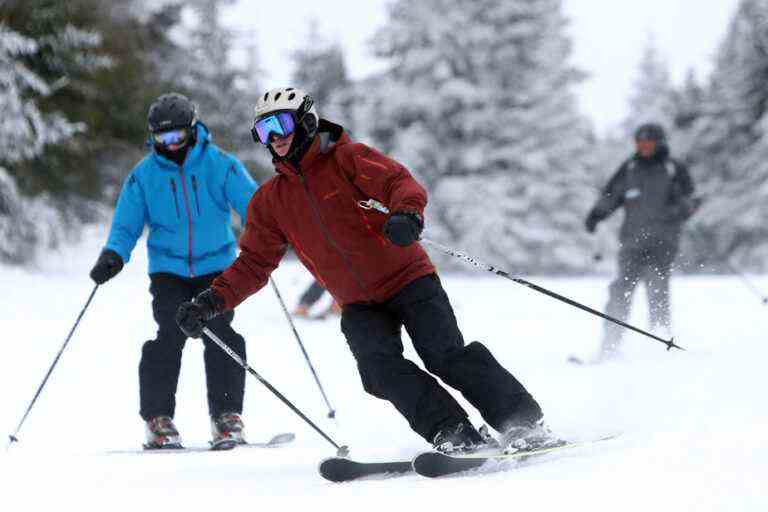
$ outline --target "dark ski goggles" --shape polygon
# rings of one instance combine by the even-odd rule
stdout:
[[[268,145],[270,136],[273,133],[282,138],[292,134],[295,130],[295,120],[292,112],[279,112],[256,120],[251,130],[254,141],[259,142],[264,145]]]
[[[163,146],[182,145],[187,141],[189,134],[189,130],[186,128],[181,128],[152,134],[155,143]]]

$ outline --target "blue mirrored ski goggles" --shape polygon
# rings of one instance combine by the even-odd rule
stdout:
[[[155,143],[165,146],[180,145],[187,141],[189,133],[188,129],[184,128],[171,130],[152,134]]]
[[[295,132],[295,121],[292,112],[280,112],[256,120],[252,129],[252,134],[254,141],[259,142],[264,145],[269,144],[269,139],[272,133],[276,134],[279,137],[285,137]]]

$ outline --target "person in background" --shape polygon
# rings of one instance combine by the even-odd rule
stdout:
[[[588,233],[594,233],[598,224],[620,208],[624,208],[625,216],[619,234],[620,249],[618,259],[618,274],[610,285],[606,314],[625,321],[628,317],[635,288],[641,280],[645,282],[652,328],[661,328],[669,334],[671,327],[670,298],[670,277],[674,260],[677,254],[683,225],[700,205],[700,199],[694,196],[694,185],[687,168],[683,163],[671,157],[664,128],[656,123],[648,123],[637,127],[634,137],[636,152],[621,165],[606,185],[600,197],[586,218],[585,226]],[[606,320],[598,361],[615,355],[619,347],[623,328]]]
[[[341,309],[338,303],[334,299],[326,310],[316,315],[311,315],[310,310],[322,297],[326,290],[318,280],[314,280],[312,284],[307,288],[300,298],[299,302],[293,312],[294,316],[302,318],[315,319],[323,319],[330,315],[341,315]]]
[[[175,398],[183,348],[187,337],[174,322],[174,315],[179,305],[206,289],[217,276],[236,259],[236,242],[231,219],[232,208],[245,220],[248,203],[257,186],[240,161],[213,144],[209,130],[198,120],[195,105],[182,94],[170,93],[161,96],[150,106],[148,116],[151,150],[128,175],[119,197],[107,242],[89,276],[100,286],[115,277],[127,262],[145,226],[150,228],[147,242],[153,316],[158,325],[157,338],[144,343],[139,368],[140,414],[146,425],[146,449],[182,448],[181,439],[173,420],[176,405]],[[241,417],[245,382],[244,370],[211,342],[205,340],[204,359],[214,448],[225,449],[245,442]],[[233,311],[215,318],[210,326],[245,360],[245,341],[232,327]]]

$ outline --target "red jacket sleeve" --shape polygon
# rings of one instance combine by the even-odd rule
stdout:
[[[271,187],[266,184],[255,193],[248,206],[246,228],[240,239],[240,253],[235,262],[213,281],[211,287],[225,302],[225,309],[232,309],[264,286],[286,252],[288,243],[267,205],[267,192]]]
[[[425,190],[402,164],[361,143],[351,143],[340,147],[338,151],[338,160],[344,172],[356,187],[366,194],[387,206],[391,212],[415,212],[422,215],[427,203],[427,194]]]

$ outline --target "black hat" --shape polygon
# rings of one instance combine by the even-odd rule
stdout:
[[[662,125],[655,123],[646,123],[639,126],[636,130],[634,136],[635,140],[653,140],[660,144],[666,143],[666,135]]]
[[[148,120],[149,130],[154,133],[168,130],[176,128],[190,128],[194,126],[197,121],[196,109],[193,103],[184,95],[177,93],[169,93],[161,95],[151,105],[148,112]]]

